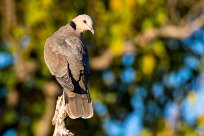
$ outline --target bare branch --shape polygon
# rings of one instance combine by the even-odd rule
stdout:
[[[150,41],[158,37],[164,37],[177,39],[181,39],[186,38],[191,35],[191,34],[199,29],[203,26],[204,26],[204,15],[201,15],[201,16],[197,18],[193,21],[189,23],[186,23],[186,25],[181,25],[177,26],[169,25],[159,28],[151,29],[153,30],[148,30],[144,32],[135,39],[135,44],[142,44]]]
[[[144,43],[147,43],[157,38],[158,37],[164,37],[168,38],[181,39],[189,37],[190,35],[204,26],[204,15],[199,16],[199,17],[192,21],[183,25],[182,20],[180,24],[181,25],[176,26],[172,25],[167,25],[160,28],[156,28],[154,29],[148,30],[140,34],[134,39],[133,43],[136,45],[144,45]],[[112,62],[115,56],[111,50],[109,49],[107,49],[107,50],[103,52],[103,54],[97,57],[92,59],[90,65],[91,63],[91,68],[95,70],[102,70],[108,68]],[[125,52],[126,48],[124,44],[123,52]]]
[[[109,49],[106,50],[99,56],[90,60],[90,65],[92,69],[97,70],[102,70],[108,68],[111,64],[115,56],[113,52]],[[131,53],[135,54],[136,50],[136,48],[131,41],[126,41],[128,42],[125,42],[122,53]]]
[[[4,33],[8,33],[9,30],[15,25],[16,21],[15,6],[15,1],[13,0],[5,0],[4,3],[4,10],[3,8],[4,12],[3,11],[4,15],[4,24],[3,24],[4,26],[3,29],[4,27],[3,31]]]
[[[91,59],[90,64],[91,68],[97,70],[105,69],[106,68],[110,66],[112,59],[113,61],[113,57],[114,57],[112,52],[108,49],[107,50],[103,52],[104,53],[99,56],[95,58]]]

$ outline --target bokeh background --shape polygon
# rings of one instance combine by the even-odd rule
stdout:
[[[88,45],[91,71],[89,85],[93,102],[95,113],[94,117],[88,120],[77,119],[75,120],[67,119],[67,126],[76,136],[204,136],[204,19],[204,0],[198,0],[92,0],[0,0],[0,21],[1,25],[0,30],[0,135],[5,136],[51,136],[53,132],[54,128],[51,124],[51,120],[54,113],[57,96],[61,94],[61,88],[49,72],[44,62],[43,53],[44,45],[46,38],[63,25],[67,24],[70,20],[79,14],[88,14],[93,18],[94,22],[95,35],[93,36],[90,32],[86,32],[84,36],[85,43]]]

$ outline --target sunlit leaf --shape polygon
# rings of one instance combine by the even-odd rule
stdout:
[[[156,61],[153,55],[149,54],[145,55],[144,55],[142,59],[141,66],[142,70],[145,75],[151,75],[153,73],[156,63]]]
[[[121,0],[110,0],[110,6],[112,10],[116,11],[121,10],[122,6],[123,5]]]
[[[152,46],[154,51],[157,56],[162,57],[166,55],[166,51],[164,46],[166,46],[162,43],[164,42],[159,41],[155,41]]]
[[[191,91],[188,95],[188,97],[187,97],[191,104],[194,105],[196,102],[196,95],[194,91]]]

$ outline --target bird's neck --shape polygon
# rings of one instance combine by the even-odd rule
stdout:
[[[74,33],[78,38],[82,38],[83,32],[82,32],[78,30],[74,30]]]
[[[76,24],[75,24],[72,20],[69,24],[74,33],[77,37],[82,38],[83,31],[77,28]]]

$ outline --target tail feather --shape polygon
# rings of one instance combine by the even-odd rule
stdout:
[[[63,94],[67,96],[64,97],[67,99],[66,102],[67,108],[67,112],[70,118],[74,119],[79,118],[80,118],[80,117],[85,119],[90,118],[93,116],[93,109],[92,104],[89,100],[89,96],[86,94],[80,94],[69,91],[67,91],[67,92]]]
[[[88,98],[90,97],[86,96],[86,98],[82,98],[83,104],[83,113],[84,113],[82,117],[82,118],[86,119],[87,118],[91,118],[93,115],[93,111],[92,102],[88,102]]]

